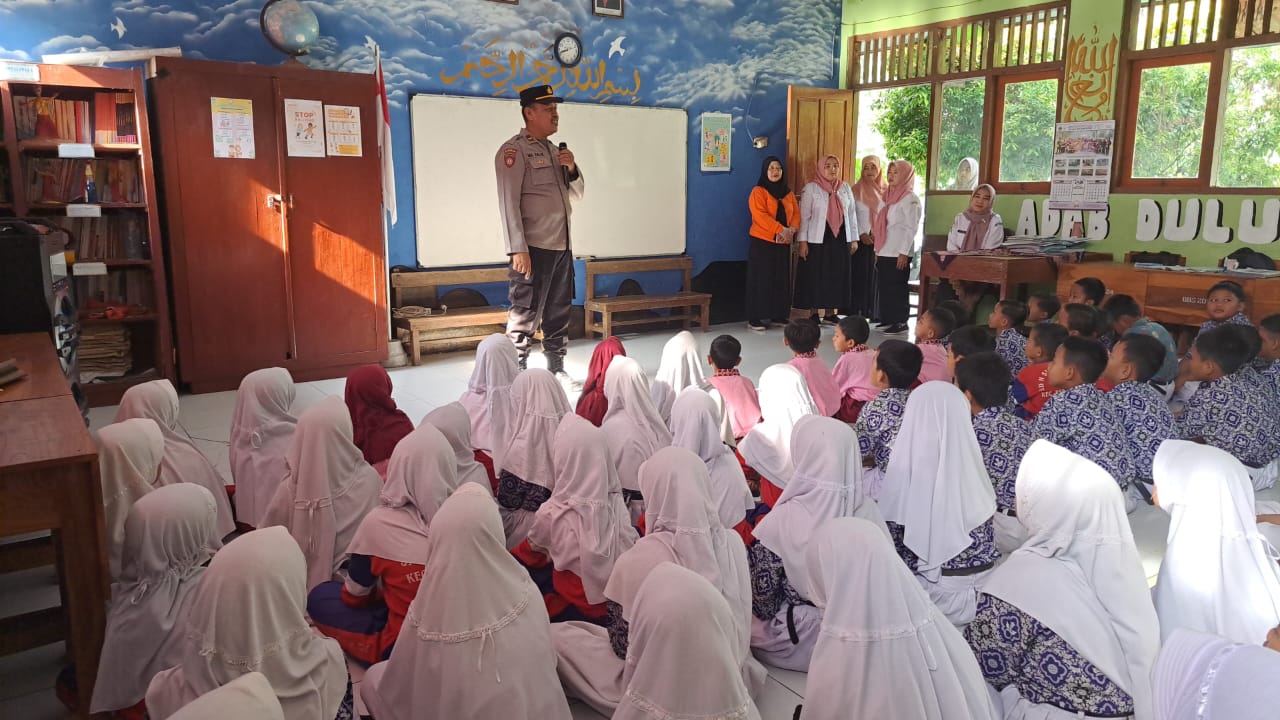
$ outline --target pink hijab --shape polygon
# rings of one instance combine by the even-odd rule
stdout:
[[[864,205],[872,212],[877,211],[887,190],[887,185],[880,159],[874,155],[867,155],[862,160],[862,174],[852,188],[856,200]],[[867,170],[867,164],[872,161],[875,163],[875,174],[870,174]]]
[[[825,177],[825,165],[828,159],[835,159],[839,164],[839,157],[829,154],[818,160],[817,167],[817,173],[812,181],[828,194],[827,223],[833,235],[837,235],[842,227],[844,219],[844,211],[843,206],[837,193],[843,183],[842,177],[832,180]]]
[[[876,214],[873,221],[874,246],[877,253],[881,250],[887,239],[888,213],[892,206],[899,202],[912,192],[916,175],[914,168],[907,160],[896,160],[889,164],[890,168],[897,167],[899,180],[897,184],[889,185],[884,195],[884,203]]]

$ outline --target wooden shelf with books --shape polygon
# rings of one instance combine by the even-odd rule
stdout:
[[[73,273],[76,298],[81,314],[80,382],[92,406],[116,404],[126,388],[147,380],[176,377],[168,294],[144,82],[141,70],[30,64],[24,77],[0,82],[0,214],[34,218],[66,228],[77,264],[101,263],[93,275]]]

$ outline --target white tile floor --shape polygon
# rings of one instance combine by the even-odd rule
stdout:
[[[65,661],[60,643],[0,659],[0,717],[28,720],[51,720],[69,717],[53,695],[52,686],[57,673]],[[471,373],[472,352],[427,356],[421,366],[391,370],[396,403],[417,423],[431,409],[459,398]],[[230,482],[227,449],[234,391],[182,397],[180,424],[200,449]],[[784,346],[780,327],[758,335],[739,324],[716,327],[706,334],[695,333],[704,354],[717,334],[733,333],[743,344],[742,373],[756,379],[767,366],[791,358]],[[50,568],[7,576],[0,592],[0,617],[58,603],[56,580]],[[1159,509],[1143,505],[1130,518],[1148,577],[1154,581],[1164,549],[1169,517]],[[790,720],[796,704],[802,702],[806,675],[772,668],[770,682],[758,705],[764,720]],[[644,335],[622,336],[628,355],[638,360],[650,375],[657,370],[662,346],[671,335],[670,331]],[[294,409],[299,412],[326,395],[342,396],[344,380],[336,379],[299,384]],[[566,365],[572,375],[583,380],[595,341],[578,340],[570,344]],[[93,409],[89,416],[94,430],[112,421],[115,407]],[[826,327],[820,353],[830,365],[837,357],[830,343],[831,329]],[[597,718],[602,717],[582,704],[573,705],[574,718]],[[531,365],[541,366],[541,355],[531,357]],[[871,344],[877,344],[884,338],[875,332]]]

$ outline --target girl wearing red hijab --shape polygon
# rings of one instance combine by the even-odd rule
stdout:
[[[914,253],[914,239],[922,221],[923,209],[920,200],[913,190],[916,175],[913,167],[907,160],[897,160],[890,163],[887,172],[888,188],[885,194],[884,203],[873,219],[872,238],[877,257],[876,268],[881,326],[888,335],[906,333],[909,311],[908,284],[911,259]]]
[[[392,383],[387,371],[378,365],[366,365],[353,370],[347,377],[345,392],[345,401],[352,419],[354,444],[361,450],[366,462],[375,466],[389,459],[398,442],[415,429],[412,421],[399,409],[391,396]]]
[[[608,401],[604,391],[605,373],[612,359],[617,356],[626,356],[625,348],[617,337],[610,336],[597,345],[590,361],[588,375],[575,409],[576,414],[588,420],[595,426],[599,427],[608,409]]]

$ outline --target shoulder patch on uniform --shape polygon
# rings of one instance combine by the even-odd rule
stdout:
[[[504,165],[508,168],[513,167],[518,153],[517,149],[513,147],[504,147],[503,152],[503,159]]]

